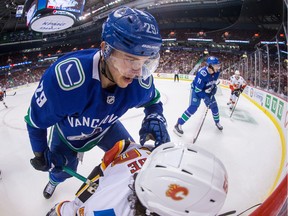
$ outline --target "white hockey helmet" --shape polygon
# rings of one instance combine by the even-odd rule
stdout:
[[[227,173],[225,168],[221,161],[212,154],[201,148],[194,145],[177,145],[172,142],[158,146],[147,159],[143,167],[139,173],[135,181],[135,187],[136,193],[143,206],[144,206],[151,212],[167,216],[210,216],[215,215],[219,212],[223,205],[227,196],[228,186]]]
[[[235,76],[239,77],[240,75],[240,74],[239,70],[235,70],[235,74],[234,72]]]

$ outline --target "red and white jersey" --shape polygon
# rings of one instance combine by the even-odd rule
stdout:
[[[128,185],[132,185],[134,181],[133,176],[136,173],[141,169],[148,155],[151,153],[150,150],[137,144],[130,144],[127,150],[123,151],[125,145],[125,141],[118,141],[112,149],[105,153],[104,157],[101,164],[101,168],[103,172],[103,176],[99,176],[99,185],[94,194],[87,200],[83,203],[77,198],[71,202],[64,202],[60,210],[61,216],[69,216],[73,215],[84,216],[105,215],[128,216],[133,215],[133,211],[131,208],[127,198],[132,192]]]
[[[232,91],[238,89],[242,88],[243,89],[245,88],[247,84],[243,77],[241,76],[240,75],[237,79],[235,75],[232,75],[230,78],[230,84],[229,86]]]

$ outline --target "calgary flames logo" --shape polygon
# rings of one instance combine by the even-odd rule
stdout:
[[[181,186],[176,184],[170,184],[168,190],[166,192],[166,196],[170,197],[174,200],[179,201],[177,200],[181,200],[185,198],[185,196],[187,196],[189,192],[187,188]]]

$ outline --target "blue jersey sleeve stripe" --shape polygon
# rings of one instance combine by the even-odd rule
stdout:
[[[36,128],[40,128],[33,122],[31,115],[31,108],[30,106],[27,112],[27,114],[24,118],[25,122],[31,126]]]
[[[196,87],[195,88],[195,92],[198,93],[202,91],[202,90]]]

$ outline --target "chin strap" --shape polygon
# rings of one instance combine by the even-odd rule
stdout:
[[[103,75],[109,80],[114,83],[115,83],[115,82],[111,73],[110,72],[109,67],[108,69],[107,64],[105,60],[104,61],[104,57],[102,57],[102,53],[100,51],[100,70]]]
[[[215,73],[215,72],[214,68],[210,63],[208,67],[208,68],[212,69],[213,73],[214,75]]]

